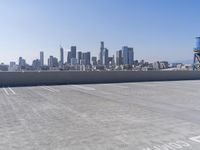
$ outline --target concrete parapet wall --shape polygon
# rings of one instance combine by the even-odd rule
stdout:
[[[200,78],[200,72],[196,71],[100,71],[102,72],[94,71],[89,72],[69,71],[62,71],[58,72],[49,71],[45,72],[0,72],[0,86],[26,86],[45,85],[49,85],[70,84],[83,84],[98,83],[131,82],[152,81],[162,81],[183,80],[199,80]]]

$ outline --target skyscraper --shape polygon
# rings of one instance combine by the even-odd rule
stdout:
[[[79,66],[82,58],[82,52],[80,50],[78,53],[78,62]]]
[[[32,66],[34,70],[38,70],[40,68],[41,64],[39,59],[35,59],[34,61],[33,59]]]
[[[107,65],[105,66],[109,65],[109,61],[108,56],[109,58],[109,53],[107,48],[104,48],[103,53],[103,65]]]
[[[133,65],[134,57],[134,55],[133,48],[128,48],[128,55],[129,65]]]
[[[71,58],[76,58],[76,46],[71,46]]]
[[[97,65],[97,57],[92,57],[92,65],[95,66]]]
[[[61,68],[63,66],[64,62],[64,50],[61,46],[60,49],[60,62]]]
[[[82,53],[81,65],[87,65],[87,66],[91,64],[90,62],[91,56],[90,52],[84,52],[86,53]]]
[[[50,56],[48,60],[48,66],[51,67],[58,67],[58,59],[56,57]]]
[[[103,65],[103,60],[104,46],[104,42],[102,40],[101,43],[99,44],[101,44],[100,48],[99,59],[99,65]]]
[[[128,65],[129,63],[129,59],[128,61],[129,57],[129,51],[127,46],[125,46],[122,48],[123,56],[123,63],[124,65]]]
[[[123,58],[122,57],[122,50],[120,50],[116,52],[116,65],[118,66],[122,65]]]
[[[90,52],[86,52],[86,65],[90,65],[92,63],[90,61],[91,57],[91,53]]]
[[[71,52],[70,50],[67,54],[67,64],[71,64]]]
[[[20,68],[24,68],[26,65],[26,60],[21,57],[19,57],[19,66]]]
[[[124,46],[122,49],[123,57],[123,64],[126,65],[132,65],[133,63],[133,58],[134,60],[133,56],[134,56],[133,52],[133,48],[129,48],[128,46]]]
[[[40,65],[41,67],[44,66],[44,52],[42,50],[40,53]]]

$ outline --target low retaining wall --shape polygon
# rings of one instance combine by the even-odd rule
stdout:
[[[102,72],[94,71],[89,72],[71,71],[63,71],[53,72],[47,71],[49,72],[0,72],[0,86],[26,86],[45,85],[49,85],[70,84],[82,84],[99,83],[130,82],[151,81],[162,81],[183,80],[199,80],[200,78],[200,72],[194,71],[143,71],[145,72],[139,71],[100,71]]]

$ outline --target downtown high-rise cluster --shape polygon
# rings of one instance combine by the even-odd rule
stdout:
[[[61,57],[57,58],[52,55],[49,56],[46,63],[45,62],[45,55],[43,51],[40,52],[40,57],[34,60],[33,61],[31,65],[27,64],[25,59],[23,57],[19,57],[18,63],[12,62],[10,62],[10,68],[11,71],[34,70],[78,70],[82,71],[97,70],[115,70],[115,69],[121,67],[132,68],[132,67],[134,63],[134,53],[133,48],[131,48],[127,46],[122,47],[122,49],[117,51],[116,54],[116,58],[114,55],[110,56],[109,55],[109,50],[104,45],[104,44],[103,40],[100,44],[99,56],[91,56],[91,52],[89,51],[86,52],[78,51],[76,46],[71,46],[69,51],[66,54],[64,48],[60,46],[60,56]],[[64,58],[66,58],[66,62],[65,60]]]
[[[0,64],[0,71],[60,71],[65,70],[65,71],[69,70],[82,71],[99,71],[122,70],[142,71],[157,70],[172,70],[170,69],[177,70],[191,70],[191,65],[185,65],[181,63],[176,63],[170,64],[166,61],[155,61],[154,63],[150,63],[143,60],[139,61],[134,59],[134,51],[132,47],[124,46],[119,50],[116,51],[115,55],[109,55],[109,49],[105,47],[104,42],[102,41],[100,42],[99,55],[97,56],[91,56],[91,51],[82,52],[84,51],[77,51],[77,46],[71,46],[69,51],[66,52],[62,46],[60,46],[59,53],[60,54],[59,58],[55,57],[56,56],[51,55],[45,60],[45,52],[41,51],[38,58],[34,60],[31,65],[26,63],[26,61],[23,57],[19,57],[18,63],[14,62],[15,61],[10,62],[10,65]]]

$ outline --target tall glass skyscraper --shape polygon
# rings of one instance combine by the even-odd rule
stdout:
[[[40,53],[40,65],[41,67],[44,66],[44,52],[42,50]]]
[[[123,48],[122,46],[123,60],[123,64],[126,65],[133,65],[134,57],[134,55],[133,48],[129,48],[128,46],[124,46]]]
[[[100,45],[101,43],[100,47],[99,60],[99,64],[102,65],[103,65],[103,60],[104,46],[104,42],[102,40],[101,42]]]
[[[76,46],[71,46],[71,58],[76,58]]]
[[[109,53],[107,48],[104,48],[103,55],[103,65],[107,65],[105,66],[109,65],[109,61],[108,56],[109,58]]]
[[[119,66],[123,64],[122,61],[123,63],[122,54],[122,50],[120,50],[116,52],[116,65]]]
[[[64,62],[64,50],[61,46],[60,48],[60,65],[63,66]]]

